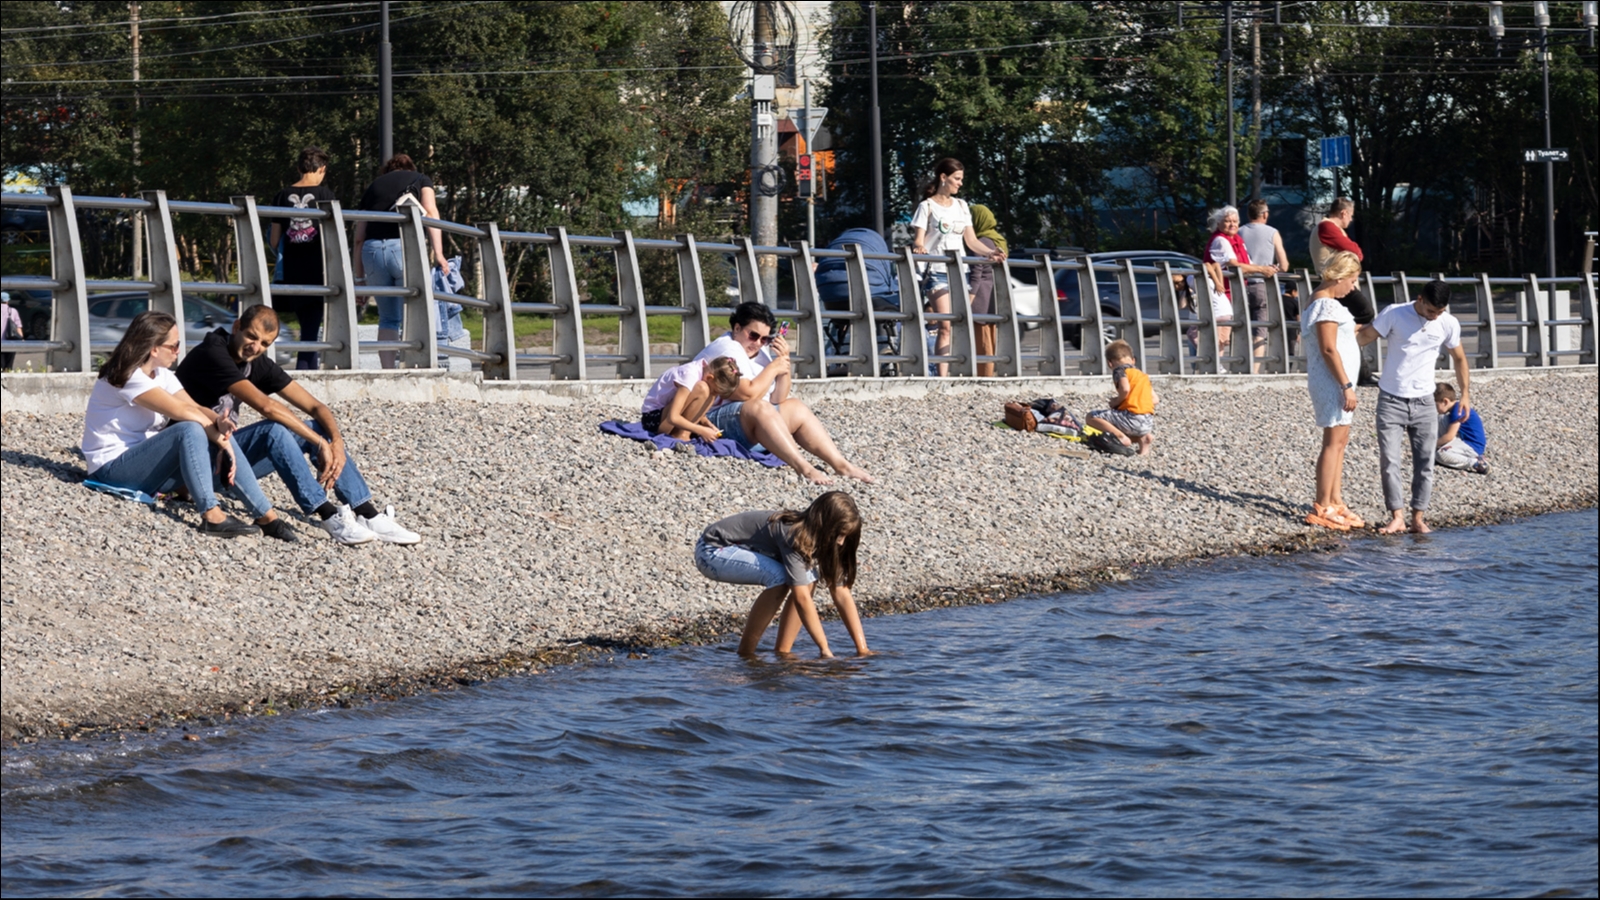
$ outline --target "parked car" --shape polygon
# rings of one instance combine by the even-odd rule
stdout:
[[[0,209],[0,241],[6,244],[25,243],[48,243],[48,219],[46,210],[38,207],[8,206]]]
[[[135,316],[149,308],[149,294],[142,292],[120,292],[94,295],[89,298],[89,336],[91,343],[113,344],[120,341]],[[230,327],[237,315],[229,308],[211,300],[193,296],[185,296],[183,304],[185,317],[184,329],[186,345],[191,348],[203,340],[205,335],[219,327]],[[280,324],[279,341],[293,340],[288,328]]]
[[[1150,250],[1095,253],[1078,258],[1095,263],[1120,263],[1127,259],[1137,267],[1149,267],[1164,262],[1173,268],[1200,269],[1201,261],[1195,257],[1171,251]],[[1055,277],[1058,306],[1062,317],[1077,317],[1083,315],[1079,287],[1079,274],[1076,269],[1057,270]],[[1124,315],[1118,281],[1114,272],[1096,270],[1100,309],[1105,316],[1120,317]],[[1135,280],[1141,314],[1147,323],[1161,318],[1155,275],[1138,274]],[[1081,327],[1075,324],[1063,325],[1063,337],[1075,346],[1081,347]],[[1199,321],[1193,309],[1180,309],[1179,313],[1180,325],[1184,326]],[[1103,341],[1115,339],[1117,328],[1107,325],[1103,330]],[[1146,324],[1143,331],[1145,337],[1156,336],[1160,325]],[[1194,276],[1187,276],[1192,288]]]

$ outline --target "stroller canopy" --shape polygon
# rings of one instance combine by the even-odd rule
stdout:
[[[864,228],[854,228],[845,231],[827,245],[828,249],[844,249],[851,245],[860,245],[865,253],[889,254],[890,250],[886,242],[877,232]],[[883,294],[898,294],[899,288],[893,261],[866,259],[865,264],[869,293],[874,295]],[[846,260],[842,258],[827,258],[818,261],[815,276],[819,291],[831,294],[830,287],[834,290],[847,290]]]

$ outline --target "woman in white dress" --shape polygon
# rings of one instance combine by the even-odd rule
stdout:
[[[1342,471],[1351,422],[1358,402],[1353,383],[1361,361],[1354,317],[1339,300],[1353,290],[1360,273],[1360,260],[1353,253],[1342,251],[1333,255],[1321,274],[1322,283],[1301,315],[1301,333],[1304,346],[1309,390],[1317,426],[1322,429],[1321,448],[1316,465],[1315,498],[1307,523],[1338,530],[1364,527],[1365,523],[1345,506],[1342,497]]]
[[[964,255],[983,256],[998,262],[1004,257],[978,240],[968,203],[954,196],[960,189],[964,179],[964,165],[955,158],[943,158],[936,164],[933,177],[924,187],[924,198],[916,209],[911,222],[914,234],[912,247],[915,254],[943,254],[950,250],[965,250]],[[964,276],[967,267],[963,264],[959,273],[949,273],[945,263],[927,263],[922,276],[921,285],[928,308],[937,313],[950,313],[949,278]],[[935,355],[949,355],[952,330],[949,320],[935,322]],[[933,369],[940,378],[948,375],[948,363],[938,363]]]

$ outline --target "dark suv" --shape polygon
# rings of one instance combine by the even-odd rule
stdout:
[[[1095,263],[1121,263],[1127,259],[1136,267],[1152,267],[1164,262],[1174,269],[1199,270],[1202,261],[1194,257],[1171,251],[1152,250],[1108,252],[1089,254],[1076,258]],[[1141,314],[1146,324],[1143,330],[1145,338],[1155,336],[1161,326],[1150,323],[1161,318],[1155,274],[1137,273],[1135,279]],[[1062,317],[1077,317],[1083,314],[1079,286],[1079,273],[1075,268],[1056,271],[1055,277],[1058,306]],[[1095,274],[1102,316],[1119,317],[1124,315],[1116,272],[1096,269]],[[1063,337],[1077,347],[1081,347],[1081,326],[1074,324],[1063,325]],[[1192,308],[1179,309],[1180,326],[1195,323],[1199,320]],[[1117,328],[1105,325],[1103,341],[1114,339]],[[1195,287],[1193,275],[1187,276],[1191,288]]]

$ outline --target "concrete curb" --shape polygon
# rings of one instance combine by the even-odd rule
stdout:
[[[334,371],[330,372],[296,372],[293,376],[319,398],[330,403],[369,400],[409,403],[424,403],[456,401],[546,406],[639,405],[650,384],[642,380],[602,381],[485,381],[480,372],[454,373],[441,370]],[[914,399],[970,395],[1042,396],[1102,391],[1109,385],[1106,376],[1069,376],[978,379],[954,378],[834,378],[796,381],[796,393],[809,401],[822,400],[865,401],[890,398]],[[83,412],[96,379],[93,373],[12,373],[0,374],[0,406],[6,414],[74,414]],[[1305,388],[1304,374],[1281,375],[1152,375],[1153,385],[1223,393],[1258,389],[1297,390]],[[1474,382],[1557,375],[1590,376],[1597,371],[1594,365],[1472,371]]]

